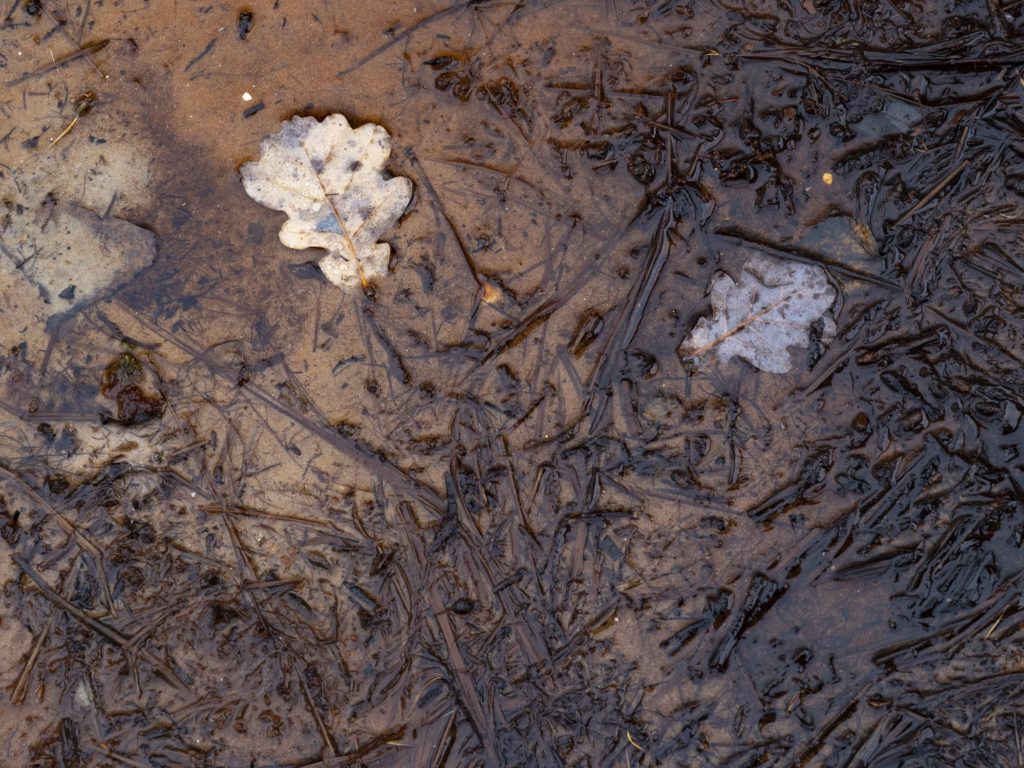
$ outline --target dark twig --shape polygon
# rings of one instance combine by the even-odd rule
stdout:
[[[82,19],[76,36],[76,43],[80,45],[85,32],[91,10],[92,0],[86,0],[85,8],[82,15]]]
[[[892,224],[892,229],[900,226],[934,199],[950,184],[958,177],[971,162],[969,159],[965,159],[945,175],[913,206],[903,214]]]
[[[38,77],[68,65],[84,57],[88,56],[101,50],[109,44],[110,39],[104,39],[85,46],[70,54],[49,64],[15,78],[6,82],[6,86],[14,86],[33,78]]]
[[[765,250],[779,257],[802,263],[821,267],[836,274],[896,290],[902,290],[900,285],[886,278],[852,269],[820,257],[812,253],[796,247],[777,244],[766,241],[754,234],[745,232],[741,229],[729,227],[716,230],[715,234],[738,242]]]
[[[336,77],[341,79],[349,75],[391,48],[409,37],[418,30],[434,22],[473,6],[478,6],[486,4],[488,0],[464,0],[464,1],[430,15],[413,24],[406,29],[364,56],[348,67],[336,73]]]
[[[670,248],[669,233],[676,220],[670,206],[665,206],[662,210],[643,265],[642,279],[636,281],[616,322],[609,341],[589,382],[590,391],[583,408],[583,414],[592,417],[588,437],[594,437],[607,425],[608,413],[607,408],[612,392],[612,378],[619,369],[622,357],[638,331],[654,288],[664,268]]]
[[[409,151],[407,155],[421,177],[421,182],[435,203],[443,221],[455,240],[471,275],[478,286],[482,286],[483,282],[475,265],[469,255],[468,250],[462,238],[445,210],[444,206],[429,177],[422,165],[417,158],[414,152]]]

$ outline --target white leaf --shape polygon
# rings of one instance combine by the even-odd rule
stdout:
[[[318,263],[329,280],[340,287],[349,287],[386,272],[391,246],[377,241],[403,213],[412,196],[412,181],[403,177],[385,179],[381,172],[390,154],[389,134],[377,124],[365,124],[353,130],[344,116],[336,113],[319,122],[314,117],[296,117],[282,124],[281,131],[262,140],[260,160],[241,166],[242,184],[250,197],[267,207],[285,212],[289,217],[278,234],[283,245],[294,249],[323,248],[329,252]]]
[[[785,373],[793,366],[790,348],[808,348],[810,325],[822,319],[822,340],[827,341],[835,335],[835,324],[827,314],[836,298],[836,291],[828,281],[825,271],[817,266],[771,258],[757,253],[743,267],[738,282],[721,272],[714,276],[709,291],[714,317],[700,319],[680,349],[685,355],[699,359],[714,352],[722,363],[739,356],[759,369],[774,373]]]

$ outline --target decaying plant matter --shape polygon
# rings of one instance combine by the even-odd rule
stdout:
[[[120,29],[97,29],[125,69],[150,62],[139,82],[173,93],[133,91],[159,129],[161,203],[146,220],[159,239],[157,261],[126,289],[55,329],[48,368],[16,350],[0,358],[0,648],[0,764],[75,767],[499,768],[1015,766],[1022,762],[1024,391],[1023,165],[1019,150],[1021,5],[980,1],[762,4],[461,1],[391,16],[376,6],[331,18],[337,4],[261,4],[247,40],[237,39],[232,9],[179,3],[174,46],[163,35],[172,0],[133,6],[72,1],[83,17],[139,19],[130,59]],[[232,170],[293,110],[387,123],[397,148],[388,167],[413,181],[418,195],[386,237],[395,267],[369,291],[340,290],[274,239],[273,213],[251,204]],[[792,368],[780,375],[717,354],[727,330],[697,360],[684,343],[714,312],[708,286],[742,278],[753,253],[773,264],[814,266],[825,313],[788,352]],[[19,2],[26,71],[47,66],[49,41]],[[61,86],[47,73],[0,107],[11,110]],[[54,150],[89,141],[92,112]],[[51,137],[67,124],[69,106],[51,120]],[[261,111],[236,98],[253,90]],[[9,147],[31,139],[16,127]]]
[[[709,291],[714,317],[700,319],[681,348],[681,353],[700,359],[713,352],[723,364],[739,356],[758,369],[774,373],[786,373],[793,365],[791,351],[809,347],[812,328],[817,322],[819,341],[828,341],[835,335],[835,324],[827,315],[837,295],[828,281],[825,270],[818,266],[778,260],[755,254],[744,264],[737,281],[722,272],[713,278]]]
[[[390,246],[377,241],[404,211],[412,195],[412,183],[403,177],[385,179],[382,172],[390,154],[389,134],[378,125],[365,124],[353,130],[344,116],[336,114],[319,121],[311,117],[297,117],[283,124],[280,131],[262,141],[260,160],[242,165],[241,174],[246,193],[265,206],[286,212],[289,217],[278,233],[283,244],[294,249],[323,248],[329,253],[318,261],[321,269],[331,282],[341,287],[355,286],[387,271]]]

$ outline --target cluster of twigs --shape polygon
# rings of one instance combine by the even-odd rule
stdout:
[[[11,713],[32,701],[56,714],[32,746],[34,765],[544,766],[701,765],[1010,765],[1023,759],[1019,733],[1022,542],[1022,265],[1015,253],[1022,201],[1006,192],[1019,177],[1017,97],[1021,68],[1004,19],[917,32],[894,4],[875,4],[905,35],[885,50],[844,2],[805,4],[782,21],[711,5],[666,2],[635,11],[609,8],[604,29],[574,28],[584,66],[548,79],[543,45],[513,65],[501,46],[518,49],[559,6],[469,2],[417,22],[339,73],[347,77],[446,25],[489,31],[486,47],[427,53],[409,75],[411,92],[488,126],[518,170],[468,144],[444,157],[404,156],[447,257],[408,265],[421,292],[413,311],[408,289],[345,301],[316,317],[311,356],[330,357],[347,328],[360,351],[327,367],[333,392],[311,390],[272,322],[260,316],[249,339],[205,340],[128,299],[83,317],[103,338],[131,346],[167,405],[148,429],[149,464],[110,461],[85,480],[60,474],[57,425],[73,422],[80,392],[60,373],[41,380],[12,356],[3,381],[32,381],[42,395],[12,397],[7,414],[42,434],[47,450],[20,456],[39,436],[9,443],[0,459],[4,537],[16,574],[4,606],[33,636],[10,690]],[[824,268],[842,292],[836,340],[785,381],[680,359],[676,348],[704,308],[701,292],[737,243]],[[478,247],[440,177],[451,167],[509,208],[529,209],[542,257],[499,272],[490,239]],[[855,264],[792,244],[816,200],[800,191],[827,167],[851,193],[822,214],[856,217],[879,244],[875,261]],[[469,273],[476,291],[461,338],[441,342],[446,299],[437,274],[455,284]],[[661,64],[652,72],[628,53],[641,50]],[[426,316],[439,332],[429,340],[416,323]],[[330,399],[361,387],[342,408]],[[450,92],[461,77],[469,99]]]

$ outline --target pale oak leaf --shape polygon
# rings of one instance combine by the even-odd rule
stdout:
[[[391,246],[378,241],[403,213],[412,196],[412,181],[403,177],[385,178],[383,171],[391,151],[389,135],[382,127],[369,122],[353,130],[344,116],[336,113],[318,121],[312,117],[296,117],[283,123],[280,131],[262,140],[260,159],[241,166],[242,184],[250,197],[269,208],[285,212],[289,217],[279,231],[280,242],[292,249],[321,248],[327,251],[318,264],[329,281],[344,288],[365,284],[368,278],[387,273]]]
[[[837,295],[824,269],[816,265],[777,259],[757,253],[745,263],[736,281],[724,272],[716,273],[708,290],[714,315],[699,320],[679,350],[683,356],[699,360],[715,355],[722,364],[738,356],[759,369],[774,373],[787,373],[793,366],[793,350],[810,347],[812,325],[820,322],[820,340],[825,343],[835,336],[836,327],[829,313]]]

